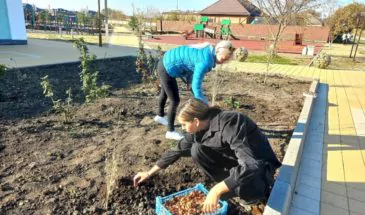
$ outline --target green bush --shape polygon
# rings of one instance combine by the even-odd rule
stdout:
[[[0,64],[0,78],[2,78],[5,74],[8,69],[5,65]]]
[[[71,109],[72,97],[71,87],[66,91],[67,97],[65,102],[59,99],[57,100],[54,98],[53,87],[49,81],[48,76],[48,75],[45,76],[41,78],[41,83],[40,83],[43,89],[43,93],[45,97],[51,99],[53,107],[54,110],[59,113],[62,113],[64,117],[64,122],[68,122],[72,119],[74,115]]]
[[[149,50],[148,55],[146,54],[143,43],[140,40],[139,47],[137,52],[136,65],[136,71],[141,75],[142,79],[144,82],[148,81],[152,81],[157,79],[157,66],[159,59],[161,59],[163,55],[163,52],[160,46],[157,47],[157,50],[155,55],[152,54]]]
[[[80,55],[81,67],[80,77],[82,84],[81,90],[84,92],[86,104],[94,101],[98,98],[102,98],[107,96],[109,93],[109,89],[112,87],[108,85],[97,86],[98,72],[91,69],[91,65],[92,63],[96,58],[95,54],[91,55],[90,56],[89,51],[83,38],[74,41],[74,46],[80,51],[81,57]]]
[[[228,97],[230,98],[224,100],[224,103],[228,106],[233,109],[237,109],[241,107],[241,105],[239,101],[235,98],[232,96]]]

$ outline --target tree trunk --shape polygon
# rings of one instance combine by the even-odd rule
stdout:
[[[361,28],[359,38],[357,42],[356,47],[354,53],[353,61],[355,61],[356,55],[358,48],[361,38],[362,32],[363,32],[363,28]],[[356,38],[356,35],[355,36]]]
[[[279,28],[275,36],[274,43],[271,45],[273,45],[272,50],[270,46],[269,48],[270,49],[269,52],[268,60],[266,66],[266,72],[264,80],[264,84],[266,84],[268,74],[270,70],[270,66],[272,63],[273,57],[274,57],[277,44],[278,41],[282,30],[283,28],[282,23],[280,23],[279,26]]]

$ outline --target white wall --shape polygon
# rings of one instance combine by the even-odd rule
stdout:
[[[24,14],[23,10],[22,1],[20,0],[6,0],[7,2],[9,21],[9,22],[11,33],[12,40],[25,40],[27,39],[25,25]]]

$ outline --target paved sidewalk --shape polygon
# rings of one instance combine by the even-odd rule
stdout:
[[[70,62],[74,62],[79,60],[80,52],[75,48],[74,48],[72,43],[66,42],[46,40],[32,39],[28,39],[28,45],[10,46],[0,46],[0,64],[4,64],[10,67],[23,67]],[[136,55],[137,48],[118,46],[101,47],[89,45],[90,53],[95,54],[98,59],[116,57],[124,56],[129,55]]]
[[[323,70],[312,67],[283,65],[272,65],[271,72],[285,75],[289,75],[319,79],[323,83],[328,84],[328,100],[326,113],[327,117],[324,130],[325,130],[322,163],[322,176],[320,206],[321,214],[336,215],[342,215],[346,214],[350,215],[365,214],[365,80],[365,72],[357,71],[335,70]],[[255,63],[233,63],[227,67],[232,70],[261,73],[262,71],[266,71],[266,65]]]

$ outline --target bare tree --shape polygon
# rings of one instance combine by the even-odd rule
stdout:
[[[338,0],[328,0],[326,4],[323,4],[321,8],[322,10],[321,12],[322,16],[322,20],[329,20],[329,19],[334,13],[338,8],[339,6]],[[335,32],[331,31],[329,41],[329,47],[331,50],[331,46],[333,42],[336,38],[335,39],[334,33]],[[333,28],[333,23],[329,23],[330,30],[331,29]]]
[[[148,21],[148,26],[153,32],[152,28],[153,30],[152,26],[157,26],[152,24],[152,23],[156,23],[157,21],[161,19],[162,15],[160,11],[156,8],[152,6],[148,6],[147,8],[146,6],[145,15],[146,21]],[[155,30],[157,30],[156,28]]]
[[[293,24],[293,20],[297,20],[298,15],[304,12],[315,8],[319,6],[323,0],[253,0],[252,2],[261,10],[262,14],[266,21],[271,36],[268,41],[273,41],[269,47],[269,54],[267,64],[267,70],[265,76],[264,83],[266,83],[267,75],[269,72],[270,65],[272,62],[276,54],[277,45],[283,33],[287,26]],[[272,21],[275,20],[276,25],[270,25],[274,22]]]

